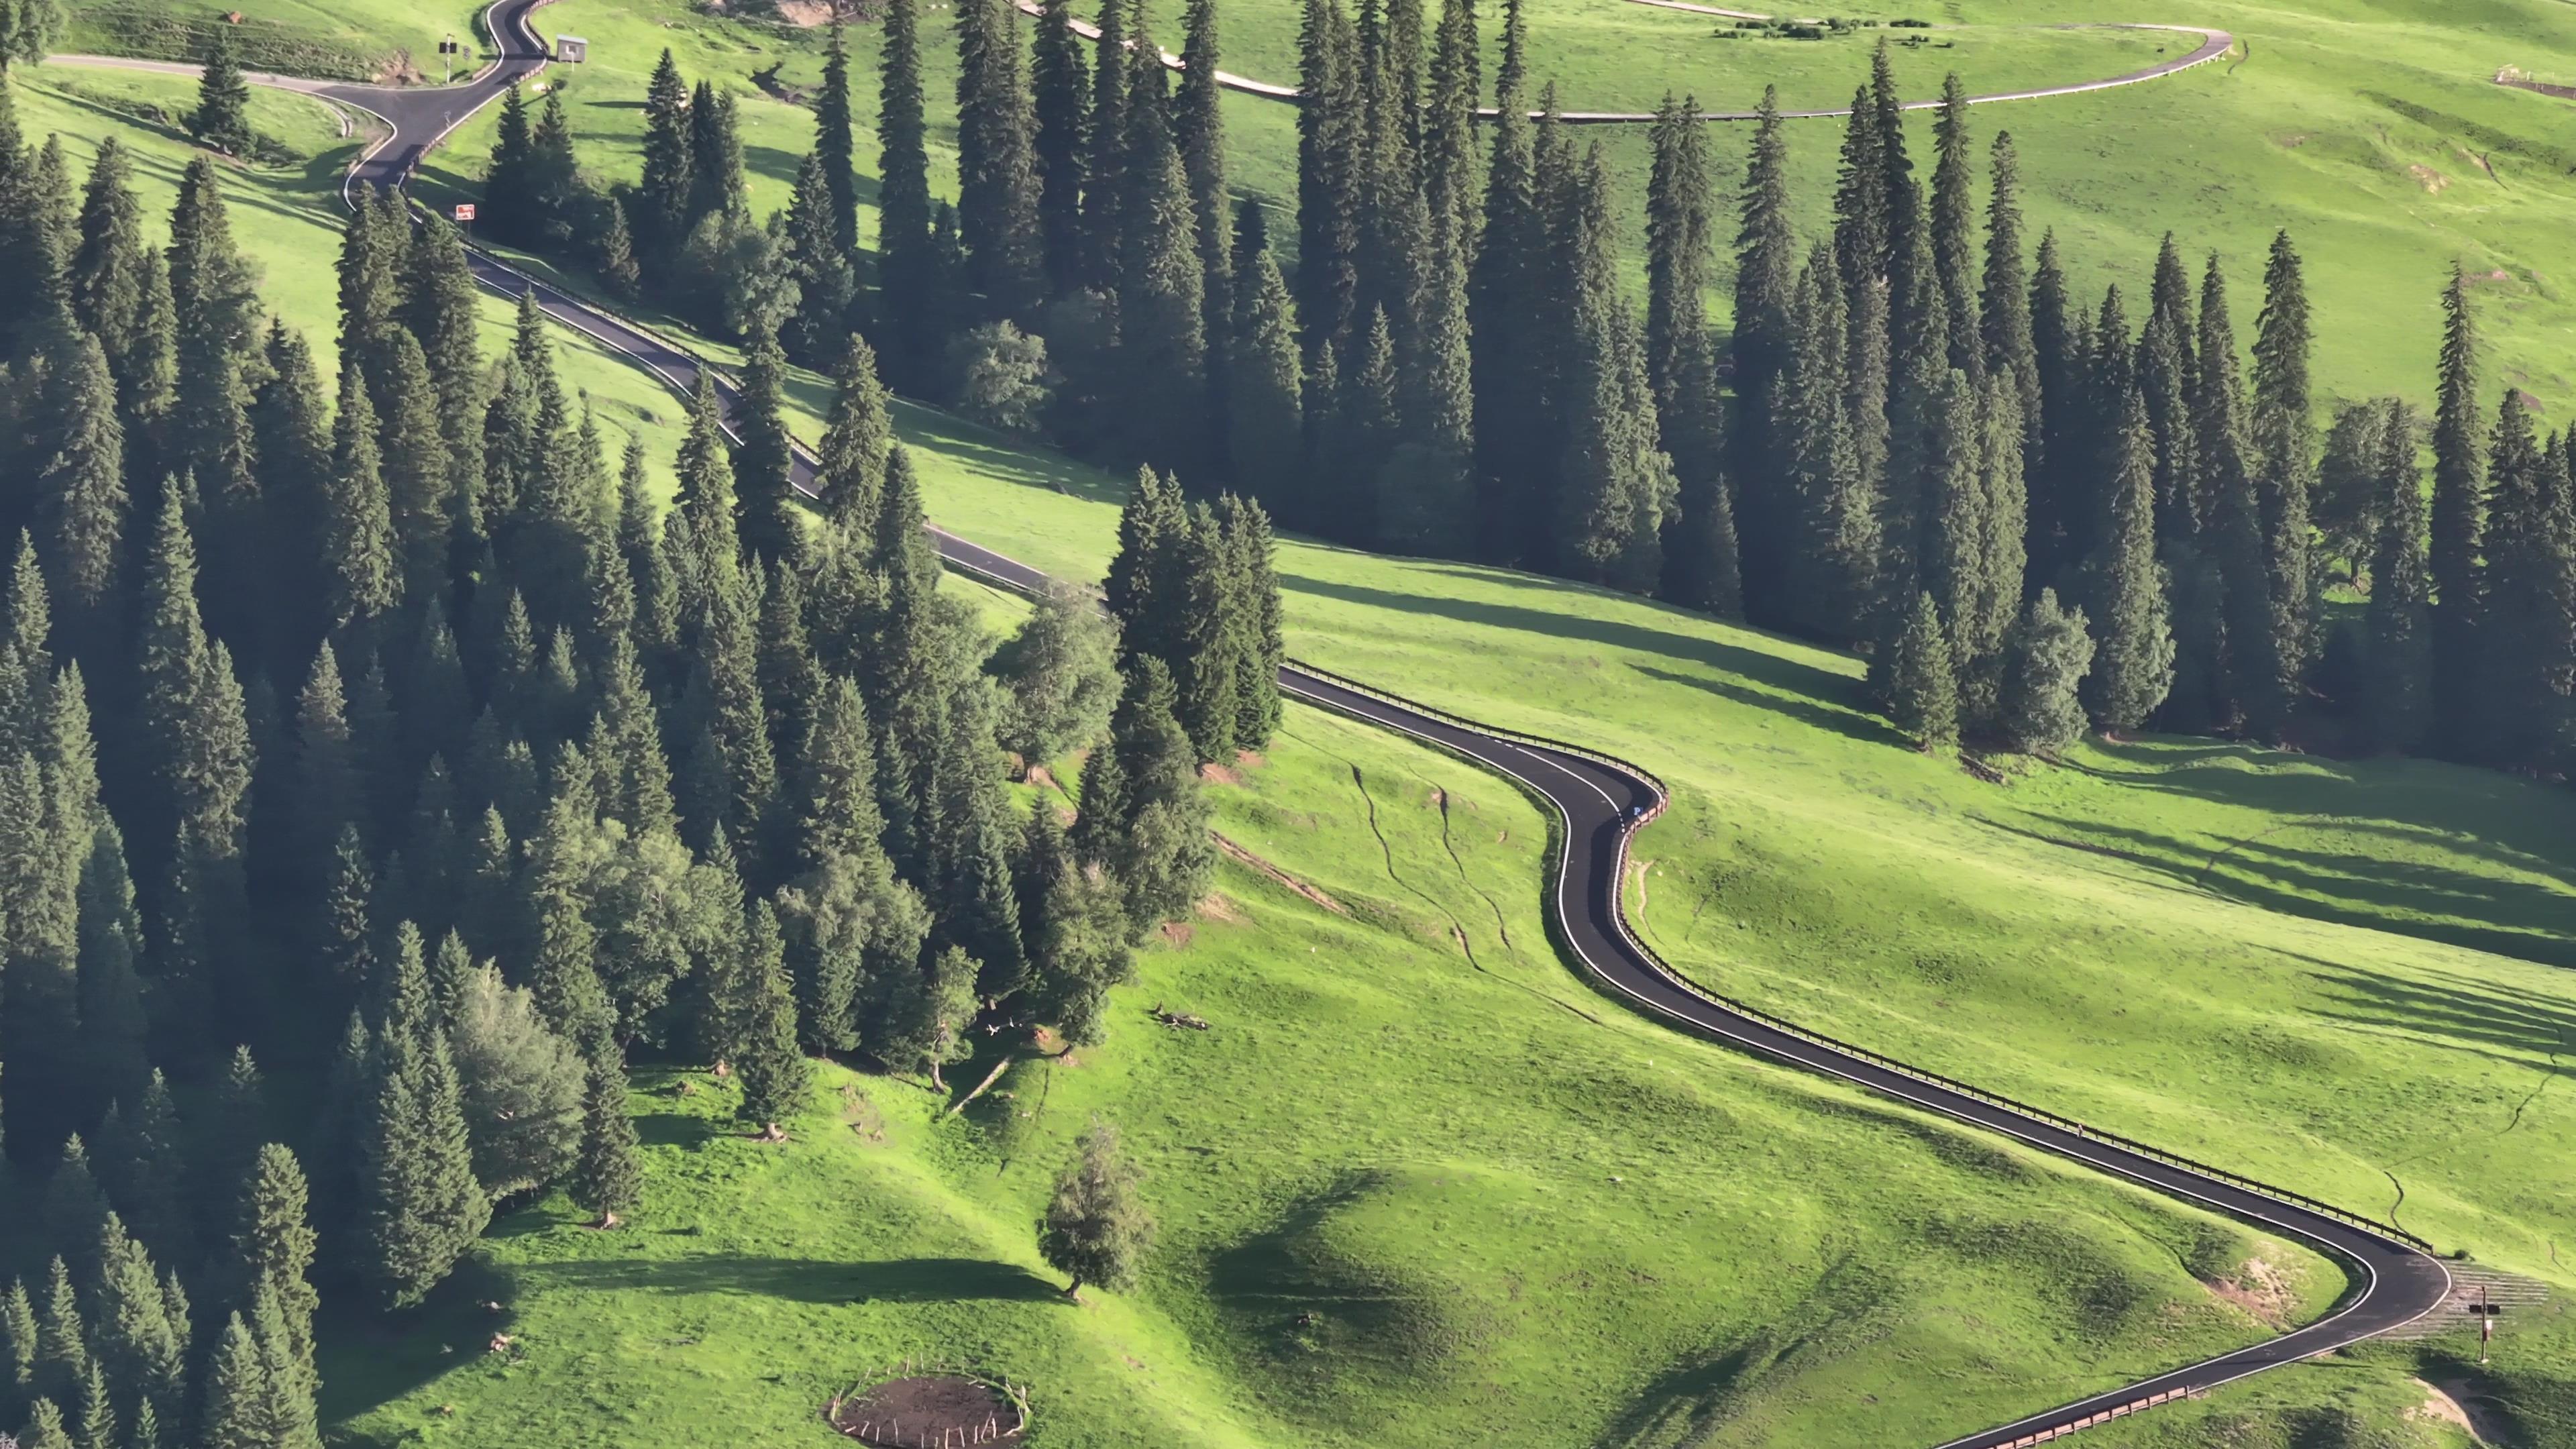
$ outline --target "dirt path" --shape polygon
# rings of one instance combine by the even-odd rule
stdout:
[[[2230,53],[2236,42],[2230,32],[2212,27],[2142,23],[2092,23],[2039,27],[2052,29],[2161,31],[2200,36],[2200,45],[2182,57],[2111,77],[2050,87],[1969,96],[1970,105],[2066,96],[2101,91],[2153,80],[2204,64]],[[1276,100],[1295,101],[1300,93],[1294,86],[1254,79],[1219,69],[1216,82],[1225,89]],[[1563,111],[1556,118],[1564,124],[1647,124],[1657,118],[1650,112]],[[1634,4],[1740,20],[1770,20],[1778,17],[1675,0],[1627,0]],[[1780,112],[1783,119],[1819,119],[1849,116],[1849,107]],[[1715,122],[1741,122],[1759,119],[1754,111],[1707,111],[1698,119]],[[1101,36],[1097,25],[1078,19],[1067,21],[1076,34],[1097,42]],[[1013,0],[1022,13],[1035,17],[1044,15],[1040,0]],[[1161,50],[1162,64],[1173,70],[1186,69],[1180,56]],[[1904,104],[1906,110],[1937,109],[1939,101],[1917,101]],[[1480,119],[1496,119],[1501,112],[1488,106],[1475,112]]]

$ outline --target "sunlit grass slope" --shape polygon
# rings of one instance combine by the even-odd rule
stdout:
[[[1036,1387],[1040,1444],[1660,1443],[1697,1424],[1723,1445],[1876,1446],[1926,1442],[2266,1330],[2196,1281],[2287,1273],[2278,1313],[2313,1315],[2342,1287],[2324,1263],[2130,1189],[1644,1025],[1564,975],[1533,908],[1547,825],[1511,788],[1448,758],[1299,707],[1269,757],[1216,789],[1226,837],[1331,900],[1331,909],[1252,869],[1231,865],[1182,946],[1158,944],[1116,1004],[1111,1042],[1067,1060],[1023,1059],[961,1117],[917,1084],[830,1071],[787,1146],[749,1142],[725,1119],[733,1089],[694,1072],[645,1077],[637,1101],[649,1145],[646,1206],[625,1232],[593,1233],[558,1199],[499,1224],[486,1277],[461,1285],[418,1331],[326,1364],[339,1403],[355,1411],[426,1376],[428,1382],[349,1423],[361,1442],[647,1444],[676,1422],[721,1422],[741,1445],[819,1443],[818,1405],[870,1370],[909,1356],[966,1359]],[[1032,1251],[1030,1226],[1074,1133],[1096,1112],[1120,1124],[1140,1160],[1162,1239],[1139,1291],[1070,1307]],[[507,1365],[477,1356],[496,1327],[517,1337],[524,1359]],[[1207,1033],[1156,1026],[1154,1004],[1204,1016]]]
[[[1739,1444],[1868,1444],[1932,1438],[2270,1332],[2266,1321],[2203,1283],[2282,1274],[2282,1292],[2253,1307],[2281,1322],[2323,1311],[2342,1276],[2306,1254],[2132,1190],[1634,1022],[1563,973],[1535,911],[1547,825],[1527,800],[1459,763],[1301,709],[1270,756],[1216,791],[1229,838],[1330,897],[1333,910],[1237,867],[1186,942],[1158,947],[1120,1004],[1117,1040],[1072,1062],[1025,1061],[963,1118],[910,1084],[829,1074],[793,1144],[773,1148],[726,1134],[726,1086],[649,1076],[637,1102],[651,1147],[652,1201],[628,1233],[587,1233],[552,1202],[504,1219],[479,1269],[425,1322],[332,1333],[332,1408],[352,1442],[641,1444],[682,1423],[722,1422],[732,1443],[806,1442],[823,1396],[904,1354],[972,1357],[1041,1388],[1043,1443],[1335,1443],[1392,1428],[1423,1442],[1469,1422],[1518,1424],[1543,1442],[1630,1440],[1705,1421]],[[1028,1224],[1072,1132],[1096,1110],[1123,1122],[1146,1163],[1165,1237],[1141,1293],[1067,1308],[1035,1273]],[[233,173],[228,194],[280,312],[315,336],[327,333],[334,202],[327,151],[301,169]],[[22,97],[35,128],[122,138],[146,158],[152,205],[164,204],[185,148],[55,88]],[[974,477],[1047,464],[914,416],[942,499],[1011,488]],[[565,351],[565,370],[633,422],[667,421],[671,406],[600,360]],[[480,1354],[496,1322],[481,1300],[502,1301],[524,1357],[508,1364]],[[1209,1034],[1166,1032],[1142,1016],[1159,999],[1209,1017]]]

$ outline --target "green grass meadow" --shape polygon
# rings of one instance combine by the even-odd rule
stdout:
[[[1849,1092],[1667,1034],[1620,1012],[1562,971],[1534,908],[1547,824],[1513,789],[1458,762],[1322,714],[1296,708],[1275,751],[1217,791],[1227,838],[1332,899],[1332,910],[1235,864],[1181,944],[1158,944],[1118,1003],[1111,1042],[1070,1059],[1022,1058],[962,1116],[914,1083],[829,1071],[791,1144],[756,1144],[724,1119],[733,1088],[691,1071],[644,1078],[636,1099],[648,1149],[647,1206],[624,1232],[592,1232],[558,1199],[498,1225],[484,1281],[460,1285],[423,1329],[325,1367],[335,1394],[362,1404],[428,1379],[346,1425],[362,1443],[634,1445],[674,1422],[712,1418],[745,1445],[813,1442],[820,1403],[866,1373],[911,1356],[966,1360],[1034,1386],[1040,1444],[1673,1443],[1686,1428],[1721,1424],[1726,1445],[1870,1446],[1933,1440],[2119,1379],[2136,1363],[2188,1358],[2268,1331],[2197,1282],[2283,1269],[2283,1314],[2317,1313],[2343,1286],[2338,1271],[2281,1243]],[[1072,1136],[1096,1111],[1119,1123],[1140,1155],[1162,1239],[1139,1291],[1065,1304],[1028,1230]],[[1159,1028],[1145,1012],[1158,1003],[1206,1017],[1208,1033]],[[519,1337],[524,1361],[479,1354],[495,1326]],[[989,1068],[981,1059],[951,1073],[961,1090]]]
[[[1536,903],[1548,821],[1504,782],[1407,743],[1296,707],[1276,748],[1215,791],[1223,833],[1344,910],[1234,863],[1187,939],[1150,948],[1104,1048],[1015,1064],[962,1116],[913,1083],[828,1071],[790,1144],[750,1143],[724,1125],[731,1087],[686,1070],[638,1076],[650,1187],[630,1230],[590,1233],[558,1199],[504,1217],[479,1267],[414,1324],[341,1324],[325,1367],[337,1436],[352,1445],[648,1445],[690,1428],[741,1445],[822,1444],[822,1401],[908,1355],[964,1360],[1036,1387],[1038,1445],[1921,1445],[2263,1336],[2266,1324],[2204,1286],[2259,1258],[2286,1276],[2276,1313],[2314,1317],[2343,1286],[2332,1266],[2228,1224],[1965,1131],[1645,1025],[1589,991],[1548,946]],[[2195,739],[2092,746],[1994,785],[1909,751],[1861,705],[1856,661],[1653,604],[1534,577],[1286,541],[1280,555],[1293,654],[1477,717],[1612,750],[1670,782],[1676,808],[1639,838],[1629,909],[1659,951],[1708,985],[1849,1039],[2402,1224],[2478,1261],[2576,1290],[2576,1084],[2558,1081],[2576,1019],[2576,807],[2560,789],[2436,764],[2328,761]],[[2136,37],[2002,28],[2058,19],[2196,20],[2237,30],[2253,56],[2101,95],[1979,110],[2019,137],[2036,220],[2077,241],[2092,282],[2139,279],[2163,228],[2227,253],[2249,325],[2262,243],[2287,223],[2306,247],[2325,391],[2425,390],[2435,284],[2454,258],[2501,271],[2482,314],[2510,376],[2559,407],[2568,168],[2543,162],[2565,103],[2488,84],[2497,65],[2576,74],[2564,13],[2532,1],[2236,4],[2132,16],[2040,1],[1940,5],[1959,47],[1901,52],[1909,85],[1955,62],[1977,89],[2009,84],[2044,49],[2103,75],[2138,63]],[[2417,1375],[2466,1384],[2526,1449],[2576,1442],[2576,1328],[2557,1303],[2508,1322],[2487,1375],[2457,1337],[2341,1354],[2094,1434],[2106,1446],[2455,1449],[2468,1439],[2425,1413]],[[631,172],[642,81],[661,42],[736,80],[761,205],[778,203],[808,122],[740,79],[775,62],[810,80],[814,39],[612,0],[560,0],[543,20],[599,47],[566,94],[595,171]],[[1067,577],[1096,578],[1113,546],[1118,481],[922,408],[903,409],[935,522]],[[1561,54],[1569,104],[1652,100],[1635,26],[1672,26],[1667,54],[1712,106],[1779,56],[1810,57],[1799,84],[1848,92],[1866,42],[1709,41],[1707,18],[1573,0],[1532,11],[1541,59]],[[1066,1306],[1033,1256],[1031,1224],[1072,1137],[1095,1110],[1119,1122],[1142,1159],[1163,1239],[1139,1291]],[[317,340],[330,334],[341,140],[308,100],[261,94],[254,120],[311,157],[303,167],[231,173],[236,232],[266,268],[268,303]],[[142,108],[185,106],[185,82],[48,68],[17,89],[28,129],[133,144],[159,210],[188,152]],[[612,425],[642,430],[666,468],[681,407],[652,382],[557,331],[559,363]],[[1231,103],[1247,186],[1285,187],[1286,107]],[[1228,8],[1229,68],[1264,75],[1294,12],[1271,0]],[[1807,218],[1819,219],[1835,131],[1830,121],[1792,130]],[[479,171],[486,116],[444,158],[449,186]],[[1157,1001],[1208,1017],[1207,1034],[1154,1026]],[[794,392],[810,437],[825,395],[810,376]],[[2447,155],[2455,137],[2488,155],[2500,180]]]

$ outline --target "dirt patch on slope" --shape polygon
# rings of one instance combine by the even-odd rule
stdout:
[[[2418,1378],[2413,1381],[2428,1395],[2423,1405],[2406,1410],[2407,1418],[2448,1423],[2464,1431],[2479,1444],[2501,1443],[2500,1426],[2493,1423],[2480,1398],[2464,1385],[2455,1382],[2439,1383]]]
[[[2278,1268],[2260,1256],[2251,1257],[2229,1276],[2207,1281],[2204,1285],[2213,1295],[2245,1311],[2276,1331],[2288,1331],[2297,1306],[2297,1295]]]
[[[1222,853],[1314,903],[1338,915],[1348,916],[1351,911],[1321,889],[1294,876],[1219,833],[1211,831],[1210,835]]]

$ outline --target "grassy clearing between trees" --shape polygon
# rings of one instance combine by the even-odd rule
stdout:
[[[2561,0],[1948,0],[1828,6],[1833,13],[1966,29],[1876,30],[1816,41],[1712,39],[1722,19],[1610,0],[1556,0],[1529,6],[1533,86],[1554,78],[1566,108],[1648,110],[1666,90],[1695,93],[1707,109],[1750,110],[1771,83],[1787,109],[1845,106],[1880,35],[1897,40],[1895,71],[1906,96],[1937,98],[1943,73],[1956,69],[1972,94],[2108,77],[2183,53],[2195,36],[2051,28],[2107,22],[2195,24],[2228,29],[2241,41],[2236,55],[2155,82],[2089,94],[1975,108],[1970,125],[1980,144],[2008,128],[2019,144],[2029,236],[2056,228],[2075,292],[2095,300],[2115,281],[2138,307],[2160,237],[2171,229],[2190,258],[2219,251],[2236,283],[2239,337],[2250,337],[2265,248],[2276,230],[2291,230],[2304,256],[2320,341],[2314,365],[2319,405],[2392,391],[2429,404],[2439,337],[2438,295],[2454,260],[2479,277],[2480,322],[2493,351],[2487,385],[2525,387],[2554,412],[2576,404],[2576,302],[2559,280],[2576,272],[2576,247],[2563,221],[2576,201],[2570,102],[2492,84],[2500,67],[2576,75],[2576,36]],[[1291,108],[1237,96],[1227,108],[1234,183],[1285,204],[1293,201],[1295,140]],[[1227,69],[1293,82],[1300,6],[1293,0],[1236,0],[1221,10]],[[1791,186],[1801,236],[1821,236],[1828,223],[1841,121],[1790,124]],[[1615,162],[1625,242],[1642,258],[1643,128],[1581,130],[1577,143],[1602,142]],[[1733,236],[1731,198],[1742,177],[1750,127],[1719,127],[1711,146]],[[1909,148],[1927,182],[1932,154],[1932,112],[1911,113]],[[1150,0],[1156,36],[1177,47],[1182,0]],[[1479,6],[1489,82],[1500,49],[1500,4]],[[1722,285],[1711,319],[1724,327],[1732,289]]]
[[[1986,1176],[2008,1154],[1605,1012],[1536,943],[1537,817],[1492,779],[1300,710],[1268,768],[1220,794],[1221,829],[1363,913],[1345,921],[1232,867],[1225,888],[1245,922],[1202,921],[1188,950],[1151,953],[1112,1044],[1081,1069],[1020,1067],[1003,1086],[1051,1104],[1024,1144],[996,1144],[987,1119],[934,1124],[926,1097],[878,1079],[855,1083],[889,1124],[882,1150],[835,1126],[828,1095],[786,1151],[702,1136],[721,1098],[647,1099],[653,1204],[632,1235],[582,1234],[559,1207],[508,1220],[491,1247],[531,1357],[515,1368],[478,1358],[490,1318],[468,1309],[328,1366],[339,1412],[374,1441],[641,1443],[645,1424],[738,1422],[746,1443],[797,1443],[831,1391],[905,1353],[946,1353],[1060,1388],[1039,1429],[1068,1443],[1336,1441],[1362,1429],[1412,1441],[1512,1412],[1548,1442],[1650,1442],[1706,1410],[1722,1444],[1915,1442],[2190,1355],[2176,1328],[2132,1340],[2086,1316],[2106,1280],[2193,1302],[2175,1210],[2032,1161]],[[2576,1113],[2555,1073],[2576,1008],[2568,977],[2576,809],[2559,792],[2441,765],[2341,765],[2195,740],[2105,747],[1998,788],[1903,750],[1857,700],[1852,661],[1645,603],[1497,570],[1386,560],[1292,541],[1281,553],[1293,652],[1484,718],[1597,743],[1663,774],[1679,807],[1639,841],[1651,868],[1631,904],[1668,956],[1719,988],[1857,1040],[2303,1190],[2383,1211],[2403,1182],[2408,1227],[2567,1289],[2555,1242],[2576,1227]],[[1071,1133],[1099,1106],[1143,1149],[1167,1238],[1143,1293],[1074,1315],[1005,1273],[960,1303],[842,1306],[866,1260],[1032,1264],[1028,1226]],[[1111,479],[911,409],[933,520],[1069,576],[1096,575],[1115,527]],[[2348,1421],[2429,1446],[2412,1353],[2374,1349],[2121,1430],[2104,1443],[2186,1445],[2238,1420],[2286,1445]],[[270,271],[270,302],[317,336],[328,329],[333,210],[321,157],[299,175],[249,173],[236,190],[236,227]],[[2490,1381],[2532,1445],[2576,1434],[2575,1335],[2556,1308],[2509,1325]],[[677,403],[558,332],[566,372],[629,425],[677,420]],[[1437,780],[1511,838],[1452,837],[1493,900],[1456,888],[1427,798]],[[121,120],[39,91],[22,99],[32,130],[133,134]],[[1419,773],[1409,809],[1379,795],[1382,857],[1342,760],[1373,781]],[[1218,1023],[1208,1035],[1161,1032],[1137,1014],[1159,996]],[[786,1262],[767,1276],[682,1271],[730,1241],[731,1256]],[[1455,914],[1489,969],[1526,969],[1516,984],[1476,973],[1439,937]],[[147,178],[166,188],[176,143],[144,141]],[[1995,1223],[2084,1225],[2034,1246]],[[1499,907],[1526,965],[1480,933]],[[1288,1338],[1302,1311],[1318,1311],[1311,1349]],[[555,1275],[552,1261],[649,1265]],[[1521,987],[1592,1009],[1595,1027]]]
[[[638,1075],[646,1202],[624,1232],[594,1233],[559,1199],[501,1219],[487,1248],[488,1276],[454,1284],[421,1327],[389,1345],[355,1340],[324,1372],[344,1410],[396,1396],[345,1425],[356,1443],[640,1445],[676,1424],[721,1423],[737,1445],[814,1443],[823,1400],[906,1356],[963,1360],[1036,1387],[1034,1444],[1626,1443],[1723,1415],[1723,1443],[1834,1446],[1923,1443],[2264,1330],[2199,1284],[2259,1258],[2288,1272],[2287,1312],[2313,1315],[2342,1285],[2324,1263],[2150,1196],[1643,1024],[1568,978],[1546,945],[1533,891],[1547,826],[1516,791],[1451,759],[1299,707],[1271,755],[1216,791],[1225,835],[1338,903],[1340,915],[1239,864],[1183,947],[1148,950],[1140,983],[1118,993],[1109,1043],[1068,1062],[1021,1060],[961,1118],[914,1084],[830,1070],[786,1146],[749,1142],[727,1119],[734,1089],[695,1072]],[[1162,1231],[1140,1291],[1065,1304],[1028,1231],[1075,1134],[1095,1111],[1121,1124]],[[1155,1004],[1206,1017],[1206,1033],[1155,1026]],[[496,1328],[518,1340],[516,1362],[482,1353]],[[991,1058],[955,1067],[952,1083],[980,1081]]]

